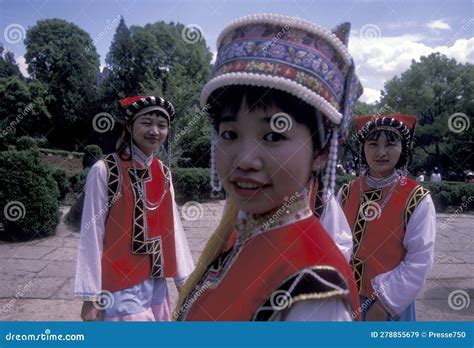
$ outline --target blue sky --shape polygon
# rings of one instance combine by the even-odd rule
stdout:
[[[12,28],[19,28],[20,37],[26,29],[41,19],[60,18],[74,23],[89,33],[95,44],[103,65],[113,37],[118,16],[123,15],[127,25],[143,25],[160,20],[180,22],[186,25],[194,24],[200,27],[207,44],[214,53],[217,36],[229,21],[244,15],[269,12],[300,17],[327,27],[332,27],[347,20],[353,24],[349,48],[354,57],[358,73],[365,88],[362,100],[369,102],[376,101],[386,80],[398,75],[408,68],[412,59],[419,60],[420,56],[437,51],[454,58],[463,63],[474,63],[474,25],[473,2],[469,0],[446,0],[420,1],[396,0],[392,1],[358,0],[292,0],[266,1],[170,0],[75,0],[0,0],[0,40],[6,49],[12,51],[24,71],[26,67],[24,61],[25,48],[22,40],[12,34]]]

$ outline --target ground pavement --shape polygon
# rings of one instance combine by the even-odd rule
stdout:
[[[23,243],[0,243],[0,321],[78,321],[82,302],[73,298],[74,277],[79,234],[71,230],[61,222],[54,237]],[[474,215],[456,215],[438,214],[437,219],[438,228],[434,266],[425,286],[418,296],[416,301],[418,321],[474,321],[474,252],[473,237]],[[202,218],[190,221],[183,219],[183,224],[195,262],[203,249],[206,241],[217,224],[223,210],[223,202],[202,203]],[[172,280],[169,285],[173,307],[176,302],[177,294]],[[200,217],[199,213],[188,218]],[[62,207],[65,212],[68,207]]]

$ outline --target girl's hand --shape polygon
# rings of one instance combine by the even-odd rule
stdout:
[[[104,319],[105,312],[96,308],[93,301],[84,301],[81,312],[81,317],[83,321],[103,321]]]
[[[387,321],[389,316],[388,312],[385,309],[379,302],[375,302],[369,309],[366,315],[365,320],[366,321]]]

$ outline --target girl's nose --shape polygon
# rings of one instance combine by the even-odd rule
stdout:
[[[262,169],[262,160],[260,152],[261,150],[259,144],[255,141],[245,141],[240,143],[236,150],[237,152],[234,164],[236,168],[246,171],[256,171]]]
[[[387,151],[387,147],[383,145],[381,145],[377,147],[376,155],[379,156],[381,156],[386,155]]]
[[[154,125],[149,129],[150,134],[157,135],[155,134],[159,134],[158,126]]]

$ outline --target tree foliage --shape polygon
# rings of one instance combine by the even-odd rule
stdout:
[[[49,108],[52,118],[53,125],[49,138],[53,144],[70,149],[76,147],[85,139],[86,128],[90,127],[91,115],[91,110],[96,100],[97,91],[96,82],[99,69],[99,58],[89,34],[74,24],[60,19],[48,19],[39,21],[27,31],[25,40],[26,50],[25,58],[28,65],[28,71],[32,78],[45,84],[50,95],[54,96],[55,101]],[[71,144],[71,140],[75,140],[75,144]]]

